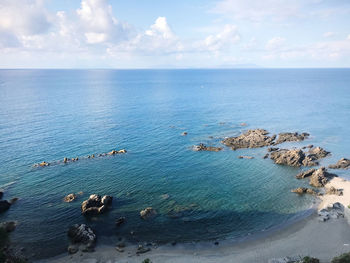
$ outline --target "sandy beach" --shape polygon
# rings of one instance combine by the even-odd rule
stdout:
[[[167,245],[154,248],[149,252],[138,256],[136,253],[137,248],[134,244],[126,247],[124,252],[118,252],[114,246],[98,245],[95,252],[91,253],[79,253],[72,255],[63,255],[39,262],[107,262],[138,263],[147,258],[156,263],[159,262],[178,263],[183,262],[195,263],[199,262],[222,263],[226,262],[253,263],[258,263],[267,262],[274,258],[305,256],[312,256],[320,259],[322,263],[330,262],[333,257],[341,254],[350,251],[350,228],[348,223],[349,217],[349,209],[346,207],[350,200],[350,182],[338,177],[334,177],[325,187],[332,187],[343,189],[343,196],[331,195],[325,195],[320,198],[319,210],[334,202],[339,202],[345,206],[345,218],[331,219],[325,222],[321,222],[318,218],[316,211],[310,216],[290,226],[285,229],[264,237],[258,238],[253,241],[249,241],[233,244],[227,241],[220,242],[219,246],[212,243],[196,244],[179,244],[175,246]]]

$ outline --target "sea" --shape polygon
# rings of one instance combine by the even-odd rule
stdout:
[[[310,138],[302,142],[280,144],[282,148],[300,147],[312,144],[329,150],[333,155],[322,160],[320,165],[326,166],[344,157],[350,157],[350,69],[191,69],[163,70],[42,70],[36,69],[0,70],[0,187],[4,192],[4,199],[19,198],[8,211],[0,214],[0,221],[17,220],[17,229],[9,235],[14,245],[25,248],[35,260],[66,253],[69,242],[67,231],[70,225],[83,223],[92,227],[98,236],[98,243],[108,239],[111,244],[121,238],[133,243],[152,242],[159,244],[221,240],[239,240],[248,236],[253,237],[273,229],[280,229],[307,216],[316,199],[309,195],[300,196],[290,191],[295,187],[308,187],[308,180],[296,180],[295,175],[303,169],[278,165],[262,157],[268,152],[266,148],[232,150],[221,143],[224,138],[238,135],[249,129],[262,128],[273,134],[284,132],[309,132]],[[113,196],[113,204],[109,211],[99,216],[86,217],[81,214],[81,204],[92,194]],[[200,144],[224,147],[221,152],[193,151],[192,146]],[[152,207],[158,213],[153,219],[143,220],[138,213],[146,207]],[[102,157],[98,154],[126,148],[128,153]],[[71,204],[62,201],[67,194],[81,192]],[[116,227],[115,220],[124,216],[127,222]],[[336,171],[339,176],[350,179],[350,172]],[[80,158],[75,162],[62,163],[65,158]],[[52,164],[45,167],[33,166],[44,161]],[[238,159],[240,155],[251,155],[255,159]],[[86,158],[94,153],[96,158]]]

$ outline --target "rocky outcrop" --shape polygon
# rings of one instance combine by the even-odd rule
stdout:
[[[201,143],[198,145],[193,146],[193,150],[196,151],[212,151],[217,152],[222,150],[222,148],[220,147],[207,146],[202,143]]]
[[[73,193],[69,194],[68,195],[64,197],[63,201],[66,202],[70,202],[74,201],[77,197],[77,195]]]
[[[331,186],[330,188],[326,188],[326,194],[330,195],[334,195],[341,196],[343,195],[343,190],[341,189],[336,189],[335,187]]]
[[[298,187],[300,188],[297,188],[290,191],[298,194],[309,194],[316,195],[317,193],[316,191],[310,188]]]
[[[293,166],[314,166],[318,165],[318,159],[323,158],[328,155],[331,154],[320,147],[317,147],[312,149],[307,153],[306,153],[300,149],[280,149],[276,151],[272,152],[271,151],[270,158],[277,164],[279,164]]]
[[[277,147],[268,147],[267,150],[269,152],[271,152],[279,150],[279,148]]]
[[[298,141],[302,141],[306,139],[311,135],[307,133],[302,133],[300,134],[296,132],[294,133],[286,132],[288,133],[279,133],[277,140],[276,140],[275,144],[279,144],[285,142]]]
[[[142,219],[149,219],[157,215],[156,209],[155,211],[152,207],[149,207],[145,208],[146,209],[140,211],[140,215]]]
[[[328,220],[331,218],[335,219],[337,218],[344,217],[344,209],[343,205],[338,202],[337,202],[333,204],[330,204],[327,208],[323,209],[318,212],[319,220],[323,222]]]
[[[317,170],[313,168],[311,169],[310,169],[306,171],[304,171],[296,175],[296,178],[299,179],[303,179],[307,177],[309,177]]]
[[[89,199],[84,201],[81,206],[83,216],[84,215],[96,215],[101,214],[108,210],[111,204],[112,204],[112,199],[114,199],[110,196],[106,195],[101,198],[101,196],[100,195],[92,194],[94,195],[90,195]]]
[[[236,137],[230,137],[223,140],[222,143],[229,147],[230,147],[234,150],[242,148],[256,148],[273,145],[276,137],[276,135],[268,136],[269,133],[266,130],[262,129],[256,129],[254,130],[249,130],[246,132]]]
[[[322,167],[318,169],[313,173],[312,174],[310,178],[310,185],[316,187],[324,187],[330,178],[334,177],[334,175],[327,172],[326,168],[324,167]]]
[[[328,168],[333,169],[346,169],[350,168],[350,160],[345,158],[340,159],[336,164],[329,165]]]
[[[94,232],[91,228],[84,224],[76,224],[72,226],[71,226],[68,231],[68,235],[71,240],[73,244],[81,244],[85,245],[85,247],[83,251],[93,251],[93,250],[95,246],[97,237],[96,236]]]

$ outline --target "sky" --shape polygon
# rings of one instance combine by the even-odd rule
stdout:
[[[178,0],[174,1],[156,0],[0,0],[0,68],[182,68],[224,68],[247,67],[297,68],[316,67],[350,67],[350,0]]]

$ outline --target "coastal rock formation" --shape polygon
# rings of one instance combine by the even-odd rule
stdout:
[[[110,196],[106,195],[101,198],[101,196],[100,195],[92,194],[94,195],[90,195],[89,199],[84,201],[81,206],[83,216],[84,215],[96,215],[104,213],[109,207],[112,203],[112,199],[114,199]]]
[[[66,202],[70,202],[74,201],[77,197],[77,195],[73,193],[69,194],[68,195],[64,197],[63,201]]]
[[[213,151],[217,152],[222,150],[222,148],[220,147],[206,146],[202,143],[201,143],[198,145],[193,146],[193,150],[196,151]]]
[[[279,148],[277,147],[268,147],[267,150],[269,152],[271,152],[279,150]]]
[[[316,195],[317,193],[316,191],[310,188],[298,187],[300,188],[297,188],[290,191],[298,194],[309,194]]]
[[[90,251],[94,248],[96,241],[97,238],[95,234],[91,228],[84,224],[76,224],[72,226],[71,226],[68,231],[68,235],[73,243],[75,244],[80,243],[86,245],[85,250],[86,251]]]
[[[306,139],[311,135],[307,133],[302,133],[300,134],[296,132],[294,133],[286,132],[288,133],[279,133],[277,140],[276,140],[275,144],[279,144],[284,142],[297,141],[302,141]]]
[[[280,149],[276,151],[272,152],[271,151],[270,158],[277,164],[279,164],[293,166],[314,166],[318,165],[317,159],[323,158],[330,154],[330,153],[326,151],[322,148],[321,147],[317,147],[312,149],[307,154],[303,151],[300,149]]]
[[[145,208],[146,209],[140,211],[140,215],[142,219],[149,219],[155,216],[156,215],[157,215],[156,209],[155,211],[152,207],[149,207]]]
[[[338,202],[337,202],[333,204],[330,204],[327,208],[323,209],[318,212],[319,220],[323,222],[329,220],[330,218],[334,218],[335,219],[340,217],[344,217],[344,209],[343,205]]]
[[[303,179],[312,175],[312,174],[317,170],[313,168],[306,171],[304,171],[296,175],[296,178],[299,179]]]
[[[248,130],[247,132],[240,135],[236,137],[230,137],[223,140],[222,143],[229,147],[230,147],[234,150],[242,148],[256,148],[273,145],[273,141],[275,140],[276,136],[277,135],[268,136],[269,133],[266,130],[262,129],[257,129],[253,130]]]
[[[8,221],[0,223],[0,228],[4,229],[6,232],[10,232],[14,231],[17,225],[17,222],[13,221]]]
[[[343,195],[343,193],[342,189],[336,189],[335,187],[331,186],[331,187],[326,189],[326,194],[330,195],[334,195],[341,196]]]
[[[336,164],[329,165],[328,168],[333,169],[348,169],[350,166],[350,160],[345,158],[340,159]]]
[[[0,203],[0,213],[7,211],[11,206],[11,203],[6,200],[1,200]]]
[[[318,169],[313,173],[312,174],[310,178],[310,185],[316,187],[324,187],[327,182],[328,182],[329,178],[335,176],[329,173],[328,173],[325,167],[322,167]]]

